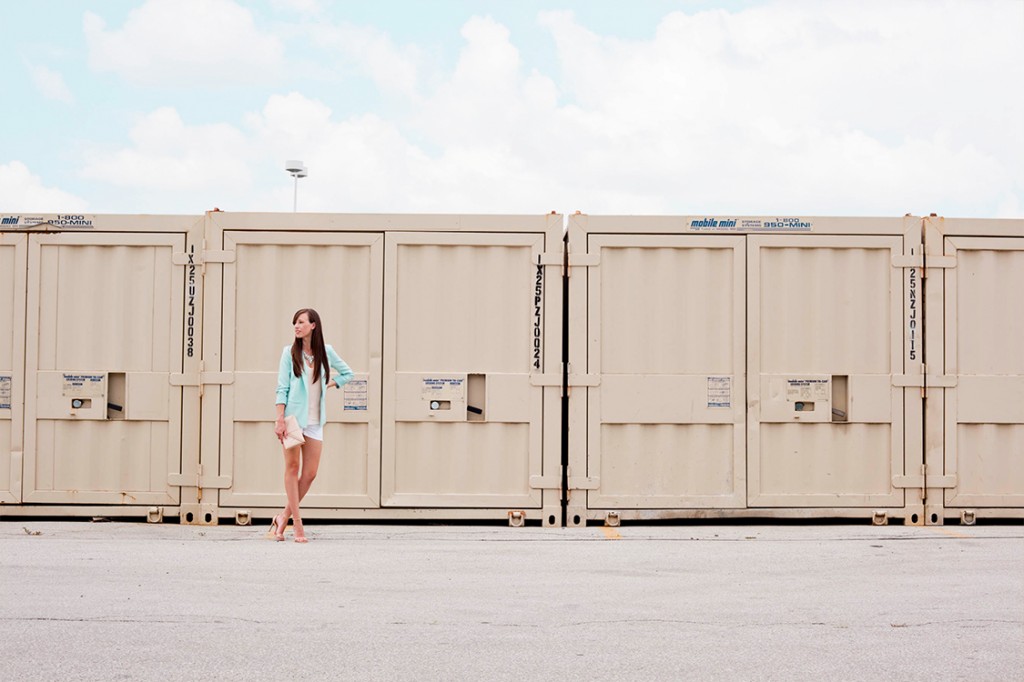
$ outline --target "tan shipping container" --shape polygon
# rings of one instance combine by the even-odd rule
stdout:
[[[197,396],[184,406],[180,378],[187,369],[183,314],[186,289],[186,249],[200,234],[202,220],[195,217],[43,216],[31,219],[15,233],[3,233],[3,258],[11,259],[14,287],[13,310],[5,304],[0,313],[12,322],[1,343],[3,362],[14,359],[11,387],[2,389],[14,408],[3,412],[21,422],[12,429],[3,421],[12,452],[4,466],[11,496],[41,514],[79,513],[85,504],[91,513],[145,514],[153,506],[175,510],[182,501],[178,480],[190,453],[199,450],[196,430]]]
[[[943,219],[935,216],[925,219],[928,275],[927,289],[928,399],[926,458],[927,517],[931,524],[958,518],[969,524],[982,517],[1024,518],[1024,220]]]
[[[739,217],[625,217],[576,215],[569,225],[570,387],[569,523],[575,525],[592,520],[735,516],[861,516],[883,522],[892,516],[923,523],[921,499],[908,476],[921,470],[922,408],[918,385],[922,362],[914,254],[920,255],[921,219],[854,219]]]
[[[628,519],[752,517],[844,517],[937,524],[949,519],[1024,518],[1024,242],[1024,220],[571,216],[565,244],[561,216],[255,214],[211,212],[205,216],[5,216],[0,240],[0,514],[180,516],[183,523],[250,522],[283,506],[281,450],[272,432],[276,364],[295,310],[308,305],[321,311],[327,338],[357,374],[343,391],[329,393],[323,464],[304,508],[308,517],[367,519],[504,519],[561,525],[564,501],[568,525]],[[568,326],[568,361],[563,368],[563,320]],[[563,379],[567,384],[567,419],[562,421]]]
[[[208,259],[204,335],[204,363],[214,380],[204,385],[202,471],[218,471],[219,512],[268,516],[284,504],[280,447],[272,432],[277,361],[282,347],[291,343],[291,315],[301,307],[314,307],[322,316],[326,338],[357,374],[340,397],[329,394],[324,453],[318,477],[303,505],[305,517],[356,518],[499,518],[540,520],[546,525],[561,525],[560,393],[562,216],[421,216],[209,213],[206,232],[213,259]]]

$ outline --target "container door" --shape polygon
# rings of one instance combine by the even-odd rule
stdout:
[[[897,266],[903,238],[883,236],[811,236],[757,235],[748,237],[748,287],[749,503],[751,507],[811,507],[904,506],[904,492],[893,479],[904,474],[904,423],[903,392],[893,375],[903,375],[902,268]]]
[[[530,476],[541,476],[543,388],[531,384],[531,374],[540,340],[543,302],[536,302],[537,272],[545,240],[544,234],[388,233],[385,266],[385,363],[382,504],[411,507],[540,508],[542,490],[530,488]]]
[[[182,389],[171,385],[171,374],[182,373],[184,267],[173,263],[173,253],[184,251],[185,237],[179,234],[101,233],[30,234],[27,329],[32,330],[26,353],[26,371],[25,502],[47,503],[131,504],[177,504],[180,490],[168,483],[169,473],[181,471],[181,431]]]
[[[0,233],[0,503],[7,504],[21,501],[22,485],[23,420],[25,317],[25,290],[27,239],[25,234]]]
[[[955,482],[945,492],[946,507],[1024,507],[1024,296],[1024,239],[946,237],[945,254],[956,257],[956,266],[945,270],[945,372],[954,385],[945,389],[945,477]]]
[[[588,374],[599,376],[599,385],[588,389],[588,476],[597,487],[588,492],[588,508],[719,508],[745,506],[745,292],[744,237],[590,235],[587,250],[599,263],[588,268]]]
[[[225,232],[223,249],[236,255],[224,266],[222,351],[221,370],[232,379],[221,388],[220,472],[230,478],[230,488],[221,491],[221,506],[284,506],[282,447],[273,432],[278,365],[283,348],[293,343],[292,316],[299,308],[313,308],[320,314],[326,343],[332,346],[355,373],[355,378],[340,391],[330,388],[327,394],[327,421],[324,427],[324,448],[316,482],[303,502],[303,507],[378,507],[379,501],[380,413],[380,366],[383,256],[383,237],[375,233],[263,232]]]

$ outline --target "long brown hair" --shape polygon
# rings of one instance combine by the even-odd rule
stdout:
[[[313,370],[311,383],[315,383],[321,376],[322,369],[328,366],[328,362],[320,317],[318,313],[312,308],[303,308],[295,312],[292,319],[293,326],[300,315],[306,314],[309,321],[315,325],[311,335],[311,350],[313,357]],[[293,344],[291,352],[294,376],[301,377],[303,368],[302,349],[302,339],[296,338]]]

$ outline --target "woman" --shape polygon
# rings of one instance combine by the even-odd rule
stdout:
[[[323,426],[326,420],[326,397],[324,388],[341,387],[353,378],[353,372],[330,345],[324,343],[320,317],[314,309],[305,308],[297,311],[293,317],[295,339],[293,344],[284,348],[280,361],[276,400],[276,417],[275,433],[283,445],[285,431],[285,416],[294,416],[303,430],[305,443],[283,451],[285,464],[284,482],[288,503],[283,512],[272,519],[270,532],[276,540],[283,541],[289,518],[294,519],[295,542],[307,543],[301,518],[299,504],[308,491],[317,473],[322,450]],[[329,381],[329,367],[334,368],[340,374]]]

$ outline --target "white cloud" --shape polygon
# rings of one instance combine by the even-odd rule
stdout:
[[[271,5],[279,10],[295,12],[307,15],[317,15],[323,10],[319,0],[271,0]]]
[[[510,42],[509,30],[490,19],[473,18],[464,25],[461,33],[466,41],[453,72],[422,104],[416,122],[428,132],[434,142],[449,146],[483,145],[489,147],[497,143],[521,148],[525,151],[535,149],[528,143],[534,134],[542,134],[554,121],[550,119],[556,112],[558,93],[555,84],[547,77],[537,73],[524,74],[519,50]]]
[[[231,0],[148,0],[145,4],[131,12],[122,28],[107,30],[104,19],[88,11],[83,20],[85,36],[88,44],[90,65],[98,71],[113,71],[130,82],[147,85],[156,84],[208,85],[263,82],[280,68],[284,50],[282,43],[277,37],[259,30],[250,11]]]
[[[1024,48],[1013,27],[1020,24],[1020,5],[981,3],[925,3],[871,4],[781,2],[734,13],[721,11],[666,15],[652,40],[627,41],[599,36],[579,25],[570,13],[544,13],[540,19],[556,40],[561,67],[559,82],[566,99],[554,119],[563,132],[558,150],[572,160],[576,178],[569,192],[588,211],[755,212],[897,213],[952,208],[990,214],[1006,193],[1024,193],[1024,127],[1012,122],[1024,116],[1024,92],[1005,84],[1024,80]]]
[[[54,71],[43,65],[27,64],[33,84],[40,93],[48,99],[69,103],[73,102],[74,98],[63,77],[59,72]]]
[[[1024,196],[1024,91],[1005,86],[1024,78],[1024,48],[1003,25],[1006,5],[977,3],[981,17],[957,4],[941,5],[953,27],[928,15],[934,4],[901,3],[889,14],[873,3],[854,11],[841,4],[806,5],[783,2],[742,11],[667,14],[651,39],[629,41],[597,35],[563,12],[541,14],[540,21],[554,39],[559,62],[542,72],[528,69],[507,28],[491,19],[475,17],[463,24],[463,46],[451,71],[426,73],[413,59],[418,47],[396,47],[386,35],[367,32],[350,45],[377,43],[380,51],[364,50],[365,68],[385,91],[402,94],[398,114],[387,118],[372,111],[340,119],[324,102],[301,92],[271,96],[260,111],[244,116],[239,124],[188,125],[172,110],[153,111],[132,132],[132,145],[107,157],[92,156],[85,175],[125,186],[232,197],[233,210],[288,210],[293,188],[281,166],[285,158],[303,158],[311,174],[299,184],[300,209],[327,211],[545,212],[552,209],[598,213],[699,213],[889,215],[935,211],[949,215],[1019,215]],[[320,43],[336,50],[356,29],[325,26]],[[951,45],[957,28],[971,28],[959,34],[959,54],[933,54],[936,44]],[[1007,81],[981,78],[996,71]]]
[[[489,18],[472,18],[462,27],[464,42],[454,69],[435,84],[421,71],[407,73],[408,117],[385,120],[370,114],[338,122],[327,107],[296,93],[273,100],[250,123],[266,145],[286,141],[275,153],[283,158],[300,148],[312,172],[299,190],[307,208],[330,210],[537,212],[553,208],[611,213],[693,213],[894,214],[932,210],[982,214],[1012,210],[1024,187],[1021,164],[1022,143],[990,130],[1009,120],[999,106],[978,115],[992,118],[987,131],[972,133],[966,107],[945,101],[939,106],[914,88],[940,78],[922,57],[942,23],[927,19],[932,35],[912,33],[926,6],[902,4],[895,13],[848,12],[841,3],[817,12],[801,4],[781,3],[735,13],[667,14],[651,40],[627,41],[599,36],[579,25],[570,13],[544,13],[539,19],[556,40],[562,73],[528,71],[507,28]],[[967,91],[980,100],[1004,96],[1001,89],[979,84],[955,57],[942,57],[942,67],[963,77],[943,85],[950,101]],[[1005,30],[994,47],[981,36],[974,69],[1023,63]],[[954,5],[958,21],[987,25],[993,16],[977,20]],[[1024,111],[1020,94],[1005,96],[1010,109]]]
[[[309,177],[300,181],[299,204],[303,210],[339,211],[370,210],[398,201],[398,205],[409,206],[408,201],[399,196],[410,189],[412,171],[426,162],[425,156],[404,138],[395,126],[372,115],[359,116],[346,120],[334,120],[330,109],[322,103],[294,92],[286,96],[271,96],[261,112],[247,116],[247,125],[253,137],[252,145],[262,150],[265,167],[273,169],[267,180],[276,190],[265,195],[254,208],[265,210],[281,210],[290,205],[292,186],[286,180],[282,164],[286,158],[301,158],[309,169]]]
[[[234,193],[246,189],[250,183],[248,142],[238,129],[228,124],[187,126],[174,108],[165,107],[156,110],[142,118],[131,130],[132,147],[111,152],[100,150],[89,151],[82,174],[86,178],[103,181],[119,187],[155,190],[169,193],[202,191]]]
[[[22,161],[13,160],[6,164],[0,164],[0,212],[30,212],[48,213],[83,212],[88,209],[88,204],[84,199],[56,188],[44,186],[40,177],[32,173]]]
[[[426,59],[425,53],[413,45],[397,46],[387,34],[373,27],[352,25],[347,23],[333,24],[319,22],[305,27],[313,43],[320,47],[336,52],[375,82],[378,87],[385,92],[415,97]]]

